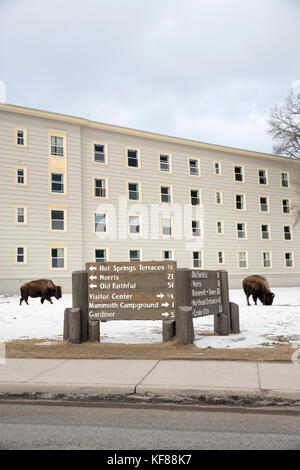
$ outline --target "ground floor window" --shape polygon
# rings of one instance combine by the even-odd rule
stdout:
[[[202,268],[203,266],[203,256],[202,251],[195,251],[192,253],[193,267],[194,268]]]
[[[27,263],[27,247],[24,245],[19,245],[15,247],[15,263],[19,265],[23,265]]]
[[[174,258],[173,254],[173,250],[162,250],[162,259],[165,260],[173,260]]]
[[[107,249],[105,248],[95,248],[95,262],[107,262]]]
[[[266,268],[271,268],[271,253],[269,252],[263,252],[263,267]]]
[[[238,266],[241,270],[242,269],[248,268],[248,259],[247,252],[245,251],[241,251],[239,252],[238,253]]]
[[[64,247],[60,247],[56,248],[55,247],[51,248],[51,267],[54,269],[61,269],[65,268],[65,249]]]
[[[288,268],[292,268],[294,266],[293,253],[291,252],[285,252],[284,257],[285,255],[285,267]]]
[[[138,249],[130,249],[129,252],[129,257],[130,261],[141,261],[141,251]]]
[[[222,264],[221,265],[225,264],[225,256],[224,251],[218,251],[217,254],[217,258],[218,264]]]

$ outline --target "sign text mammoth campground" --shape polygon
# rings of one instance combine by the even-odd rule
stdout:
[[[122,262],[87,263],[86,268],[88,275],[88,312],[90,320],[163,320],[175,318],[175,281],[176,261]]]

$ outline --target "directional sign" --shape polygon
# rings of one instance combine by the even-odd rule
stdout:
[[[162,261],[160,262],[152,261],[150,262],[119,262],[97,263],[86,263],[86,269],[88,273],[88,290],[89,318],[92,320],[145,320],[149,319],[154,320],[158,319],[162,320],[175,318],[175,281],[176,261]]]
[[[190,273],[191,306],[193,307],[192,314],[193,317],[200,317],[202,316],[219,314],[223,312],[221,284],[221,275],[219,271],[191,270]]]

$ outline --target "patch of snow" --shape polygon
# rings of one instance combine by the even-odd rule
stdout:
[[[213,316],[194,319],[195,339],[195,345],[201,348],[252,348],[264,345],[272,346],[274,343],[300,345],[300,287],[291,288],[273,288],[275,299],[272,306],[252,305],[247,307],[245,296],[242,290],[230,290],[230,300],[238,304],[240,308],[240,323],[241,333],[224,337],[212,335],[213,331]],[[53,305],[47,302],[42,305],[39,299],[29,299],[29,305],[23,304],[19,306],[19,296],[0,295],[0,342],[9,341],[15,339],[27,339],[31,338],[44,339],[62,339],[64,310],[72,305],[71,294],[66,294],[58,301],[53,298]],[[100,328],[101,332],[101,341],[108,342],[133,344],[138,343],[157,343],[162,341],[162,321],[115,321],[101,322]]]

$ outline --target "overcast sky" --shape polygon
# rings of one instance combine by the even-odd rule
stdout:
[[[6,102],[14,104],[80,116],[89,119],[213,143],[267,152],[272,152],[272,140],[267,134],[267,120],[272,106],[282,103],[289,92],[293,82],[300,79],[300,0],[0,0],[0,78],[6,85]]]

